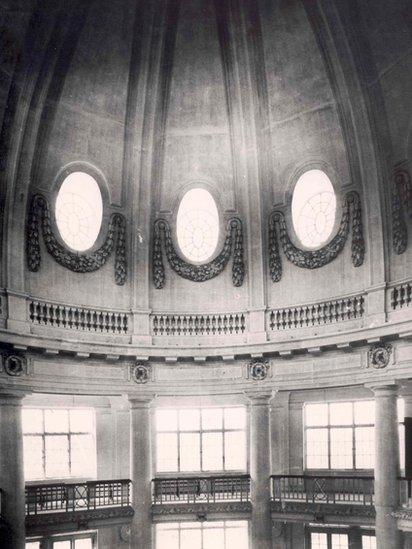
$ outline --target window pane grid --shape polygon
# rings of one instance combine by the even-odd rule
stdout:
[[[91,477],[95,475],[96,462],[94,424],[94,415],[91,409],[64,409],[24,408],[23,413],[24,456],[25,474],[26,480],[40,480],[50,478]],[[72,423],[77,429],[71,430]],[[73,414],[74,421],[70,419]]]
[[[374,426],[375,404],[373,400],[361,400],[359,401],[344,401],[324,403],[307,403],[304,408],[305,436],[305,456],[307,469],[338,469],[345,470],[374,469]],[[401,469],[404,467],[403,419],[402,408],[404,399],[398,399],[398,407]]]
[[[157,472],[178,471],[184,472],[195,471],[212,471],[241,470],[245,469],[246,444],[242,440],[243,435],[245,440],[245,408],[237,406],[225,408],[212,407],[204,408],[185,408],[177,410],[157,409],[156,425],[157,435]],[[193,457],[189,460],[187,453],[194,444],[188,445],[190,435],[194,437],[198,435],[200,443],[199,448],[195,450],[199,458]],[[232,447],[236,433],[241,437],[237,439],[244,454],[238,451],[237,459],[233,455]],[[164,442],[166,436],[175,438],[177,443],[168,445]],[[189,428],[192,423],[198,425],[197,429]],[[187,419],[184,414],[192,414],[192,418]],[[226,464],[226,455],[228,455],[228,463]],[[193,463],[189,469],[189,461]],[[235,470],[235,464],[239,466]],[[183,434],[188,436],[182,437]]]
[[[200,523],[196,522],[165,523],[156,525],[156,549],[234,549],[248,549],[248,528],[247,521],[221,521]]]

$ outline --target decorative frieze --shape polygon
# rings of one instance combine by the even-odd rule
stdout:
[[[365,246],[362,221],[360,197],[356,191],[349,191],[344,198],[342,217],[338,231],[331,241],[320,249],[311,251],[298,248],[292,242],[287,230],[284,214],[279,211],[273,211],[269,218],[269,263],[270,275],[273,282],[279,282],[282,276],[282,267],[278,239],[287,259],[295,265],[302,268],[311,269],[319,268],[331,262],[342,251],[348,237],[350,226],[350,218],[352,218],[352,262],[355,267],[361,266],[364,260]]]
[[[117,335],[127,334],[129,330],[129,314],[125,312],[102,310],[71,305],[59,304],[36,300],[28,300],[28,316],[31,323],[59,328]]]
[[[180,257],[176,251],[173,241],[170,227],[167,221],[163,219],[159,219],[154,223],[153,240],[152,261],[153,283],[157,289],[163,288],[165,284],[165,272],[163,258],[163,247],[169,264],[175,273],[184,278],[196,282],[203,282],[211,279],[219,275],[225,268],[233,252],[232,277],[233,285],[238,287],[242,285],[244,280],[245,272],[242,223],[239,218],[233,218],[228,221],[226,237],[221,251],[214,259],[207,263],[198,265],[187,262]]]
[[[40,268],[41,263],[40,230],[48,253],[62,266],[74,272],[81,273],[93,272],[101,268],[106,263],[115,248],[115,281],[117,285],[123,285],[127,277],[126,249],[125,242],[126,221],[124,216],[118,213],[111,214],[105,242],[96,251],[88,253],[77,253],[73,252],[61,244],[54,233],[51,220],[51,212],[47,199],[39,194],[35,194],[31,201],[27,226],[27,244],[26,248],[28,269],[33,272],[37,272]]]
[[[242,313],[199,314],[180,314],[156,313],[151,315],[151,332],[153,335],[166,336],[217,335],[242,334],[246,331],[246,315]]]
[[[340,322],[362,318],[364,314],[364,298],[361,294],[344,298],[311,304],[272,310],[268,311],[268,321],[270,330],[282,330],[302,328]]]

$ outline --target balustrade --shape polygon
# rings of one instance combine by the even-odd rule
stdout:
[[[131,505],[130,490],[131,480],[115,480],[113,481],[93,481],[82,483],[70,484],[62,483],[58,484],[36,485],[32,485],[26,486],[26,516],[36,515],[44,513],[63,512],[68,512],[90,510],[107,507],[127,507]]]
[[[125,312],[103,310],[59,304],[51,303],[35,300],[29,300],[28,305],[28,314],[30,322],[37,324],[60,328],[102,333],[119,334],[127,334],[129,330],[129,314]]]
[[[339,322],[361,318],[364,314],[364,297],[360,295],[345,298],[287,308],[271,310],[268,313],[268,321],[270,330],[281,330],[301,328]]]
[[[409,307],[412,301],[412,282],[407,282],[396,285],[392,288],[391,293],[391,306],[393,310],[401,309],[405,307]]]
[[[190,478],[186,477],[172,478],[157,478],[152,481],[153,495],[153,504],[181,503],[190,503],[203,502],[212,503],[220,501],[249,501],[250,493],[250,475],[242,475],[240,476],[200,477]]]
[[[308,503],[351,504],[373,505],[374,491],[374,478],[370,476],[320,476],[298,475],[275,475],[271,477],[272,489],[272,501],[285,502],[298,501]]]
[[[153,335],[166,336],[216,335],[243,334],[246,329],[246,317],[244,313],[199,314],[175,314],[157,313],[151,315],[151,330]]]

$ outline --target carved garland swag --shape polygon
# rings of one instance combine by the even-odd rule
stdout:
[[[393,177],[392,196],[392,234],[393,248],[396,254],[400,255],[404,253],[407,247],[408,237],[408,232],[407,223],[405,219],[405,214],[412,218],[412,186],[410,174],[406,169],[397,169],[394,173]]]
[[[286,258],[295,265],[302,268],[311,269],[319,268],[331,262],[342,251],[348,236],[350,225],[350,217],[352,217],[352,262],[355,267],[361,266],[364,260],[365,246],[363,232],[360,197],[356,191],[350,191],[345,196],[341,221],[337,234],[328,244],[318,250],[310,251],[299,249],[293,244],[288,234],[284,214],[279,211],[272,212],[269,218],[269,268],[272,281],[279,282],[282,276],[282,264],[279,249],[279,240]]]
[[[39,193],[32,197],[30,205],[27,228],[27,246],[26,250],[28,267],[30,271],[36,272],[40,269],[41,261],[41,251],[39,239],[40,227],[45,245],[48,252],[60,265],[74,272],[81,273],[92,272],[101,268],[106,263],[115,247],[115,283],[122,286],[125,282],[127,277],[127,269],[125,239],[126,221],[123,215],[117,213],[111,214],[105,241],[100,248],[93,252],[80,254],[72,252],[59,243],[52,229],[50,208],[47,199]]]
[[[167,259],[171,268],[181,277],[196,282],[203,282],[212,279],[221,273],[225,268],[230,258],[233,248],[232,281],[234,286],[238,287],[243,284],[245,273],[245,269],[243,249],[243,239],[242,224],[240,218],[233,218],[228,221],[226,237],[221,251],[215,258],[206,264],[196,265],[184,261],[176,252],[173,242],[170,227],[167,221],[163,219],[155,220],[154,227],[152,262],[153,281],[156,288],[159,289],[163,288],[165,284],[165,272],[163,260],[163,255],[162,240]]]

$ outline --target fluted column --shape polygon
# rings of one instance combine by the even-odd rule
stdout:
[[[25,545],[25,493],[22,426],[21,413],[23,394],[16,392],[0,393],[0,487],[2,491],[2,512],[3,518],[7,525],[6,542],[4,546],[10,549],[24,549]]]
[[[150,404],[154,395],[144,396],[129,397],[130,404],[131,448],[131,471],[133,506],[135,512],[132,525],[131,543],[131,547],[138,549],[150,549],[152,545],[151,495],[151,445]]]
[[[250,400],[250,462],[252,515],[250,540],[251,538],[251,549],[271,549],[272,545],[272,531],[270,507],[270,453],[270,407],[269,402],[272,397],[272,392],[260,394],[247,394]]]
[[[400,549],[400,534],[397,528],[397,521],[391,514],[398,506],[399,494],[397,477],[399,473],[399,443],[397,409],[397,400],[398,386],[388,384],[371,387],[375,395],[375,403],[376,409],[375,414],[375,498],[376,520],[375,527],[377,542],[377,549]]]

